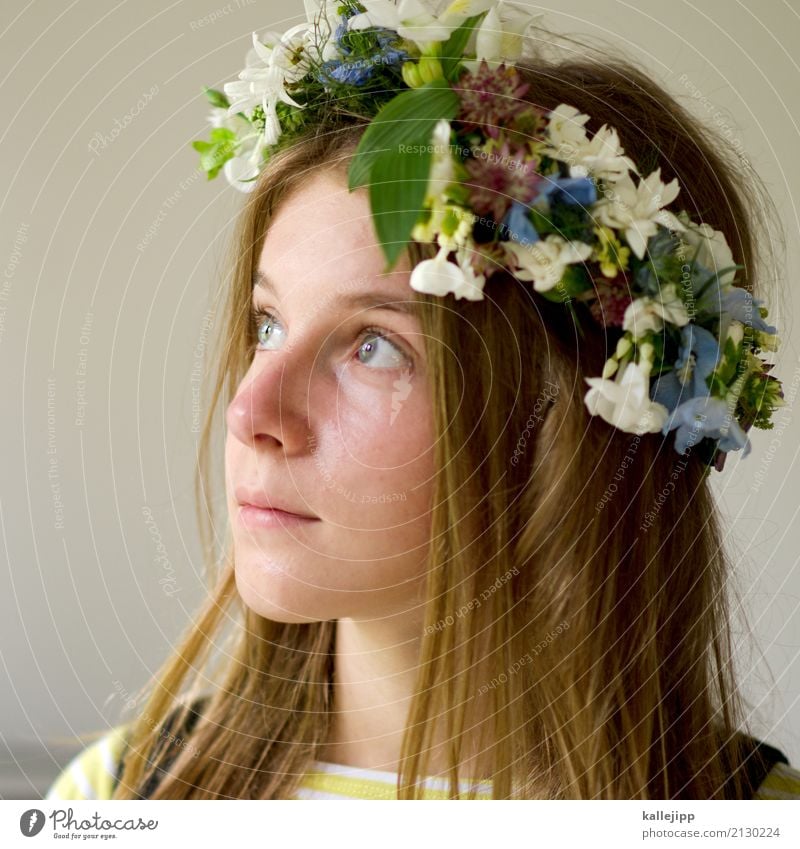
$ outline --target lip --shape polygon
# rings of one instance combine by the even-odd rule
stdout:
[[[252,488],[242,486],[235,488],[234,497],[241,506],[250,506],[264,510],[273,511],[304,519],[316,519],[319,518],[297,509],[280,496],[270,494],[272,487],[262,486]]]
[[[244,526],[255,529],[262,529],[296,527],[319,521],[318,517],[295,511],[284,499],[268,494],[275,489],[264,486],[253,487],[241,486],[236,488],[234,495],[239,504],[238,515],[239,522]]]
[[[245,503],[240,505],[238,513],[240,523],[247,527],[264,529],[294,527],[301,525],[309,525],[320,520],[315,517],[304,516],[272,508],[264,508]]]

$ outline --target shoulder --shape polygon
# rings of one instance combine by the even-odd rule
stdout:
[[[125,745],[127,725],[123,724],[115,727],[76,755],[58,776],[49,788],[44,798],[48,800],[97,800],[110,799],[113,792],[121,758]]]
[[[800,770],[794,768],[787,763],[779,762],[774,764],[770,771],[759,786],[754,796],[755,799],[800,799]]]

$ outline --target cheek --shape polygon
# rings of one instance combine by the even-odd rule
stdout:
[[[421,377],[394,370],[390,376],[374,377],[375,386],[355,381],[343,381],[337,394],[335,415],[330,421],[338,429],[342,452],[356,464],[362,464],[365,469],[394,470],[402,475],[405,467],[415,465],[420,458],[429,454],[433,439],[433,427],[431,403]]]
[[[324,463],[333,476],[365,496],[390,495],[403,496],[405,500],[420,498],[416,491],[427,489],[433,474],[433,428],[430,404],[423,394],[421,386],[408,385],[398,378],[394,390],[390,380],[386,391],[379,393],[354,390],[344,400],[340,392],[337,416],[318,427],[320,450],[317,454],[320,466]]]

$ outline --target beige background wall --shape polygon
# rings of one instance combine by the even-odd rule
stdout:
[[[206,137],[204,84],[219,87],[239,72],[252,30],[284,29],[302,19],[300,0],[251,0],[174,2],[85,0],[68,4],[4,0],[0,14],[3,182],[0,186],[0,356],[2,475],[0,483],[0,654],[0,791],[0,797],[35,797],[44,789],[69,751],[42,742],[113,724],[123,704],[164,657],[204,592],[192,503],[192,473],[197,438],[195,390],[204,341],[215,326],[216,306],[209,298],[225,236],[242,197],[220,179],[207,184],[189,142]],[[800,383],[794,290],[798,267],[798,124],[800,1],[563,0],[535,5],[552,28],[603,35],[646,62],[656,76],[741,147],[769,185],[783,216],[787,246],[783,309],[774,311],[785,338],[777,369],[792,398]],[[715,482],[725,513],[735,520],[728,542],[749,619],[764,655],[741,655],[740,668],[763,735],[800,763],[800,594],[797,453],[799,424],[791,405],[776,417],[775,432],[755,431],[753,455],[740,465],[733,457]]]

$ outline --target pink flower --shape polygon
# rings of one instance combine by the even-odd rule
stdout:
[[[598,323],[604,326],[613,326],[622,327],[624,318],[625,312],[632,299],[629,286],[624,275],[620,275],[610,280],[604,277],[595,278],[596,290],[596,298],[592,299],[589,307],[592,315]]]
[[[537,118],[542,115],[532,104],[522,99],[531,85],[521,82],[518,71],[513,65],[507,67],[504,62],[492,70],[483,58],[477,71],[464,73],[453,87],[460,97],[461,107],[457,120],[463,125],[465,131],[478,128],[494,139],[498,137],[500,128],[509,126],[524,113],[535,112]]]
[[[465,183],[470,192],[471,207],[481,215],[490,214],[497,223],[501,221],[514,200],[526,203],[534,198],[539,192],[539,186],[543,179],[535,170],[536,160],[526,159],[523,149],[512,149],[506,138],[501,146],[492,146],[488,148],[475,148],[471,157],[464,161],[464,165],[471,179]]]

